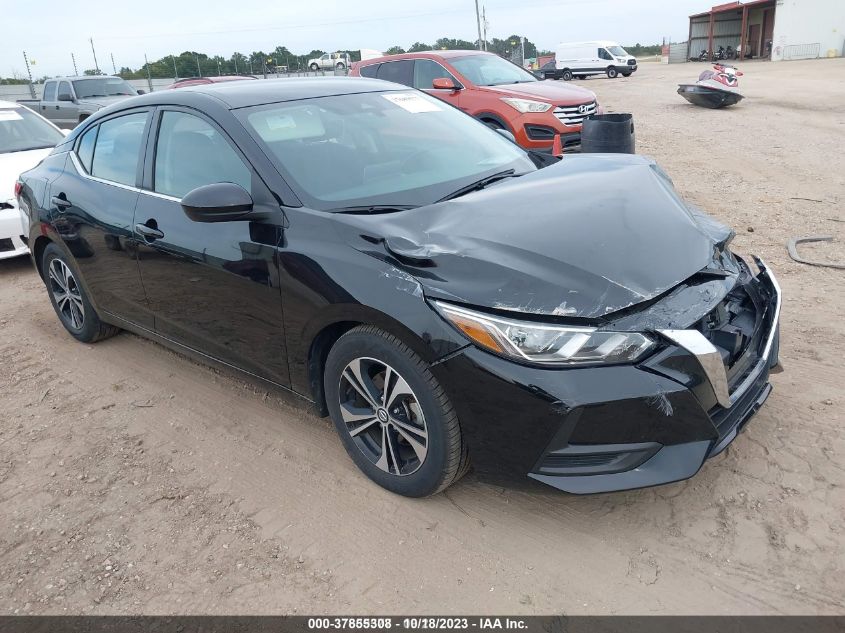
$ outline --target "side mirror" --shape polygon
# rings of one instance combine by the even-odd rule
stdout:
[[[253,210],[253,201],[251,195],[242,187],[233,183],[224,182],[201,186],[187,193],[181,200],[181,205],[186,215],[195,222],[224,222],[245,219],[243,218]]]
[[[63,94],[59,94],[57,100],[63,102],[70,102],[74,101],[73,97],[70,94],[64,93]]]
[[[137,89],[136,91],[138,95],[141,95],[146,94],[146,91],[142,89]]]
[[[448,78],[435,78],[432,83],[432,88],[440,90],[449,90],[456,91],[461,89],[463,87],[457,86],[452,79]]]
[[[516,140],[515,137],[509,130],[501,128],[496,128],[495,131],[505,138],[511,142],[516,144]]]

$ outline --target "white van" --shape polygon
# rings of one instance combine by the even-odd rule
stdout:
[[[637,70],[637,60],[626,52],[618,43],[610,41],[587,41],[589,42],[562,43],[557,46],[555,60],[556,78],[568,81],[574,77],[585,78],[589,75],[606,74],[610,78],[614,78],[621,74],[627,77]]]

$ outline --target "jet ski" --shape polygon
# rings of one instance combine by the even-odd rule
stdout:
[[[694,105],[714,109],[734,105],[743,99],[743,95],[738,90],[738,77],[743,75],[736,67],[726,64],[714,64],[714,71],[708,70],[702,72],[695,84],[680,84],[676,92]]]

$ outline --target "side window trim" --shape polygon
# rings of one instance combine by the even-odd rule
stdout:
[[[142,151],[136,172],[135,185],[130,185],[101,178],[87,172],[76,153],[80,139],[90,130],[81,133],[75,142],[75,146],[71,154],[73,161],[83,177],[116,187],[137,191],[141,191],[140,184],[142,182],[143,168],[146,162],[146,153],[147,141],[150,131],[150,126],[155,108],[145,107],[141,108],[134,108],[114,113],[96,121],[97,137],[99,137],[99,129],[101,124],[127,115],[144,113],[148,115],[142,135],[141,147]],[[96,139],[92,156],[92,167],[94,157],[96,153]]]
[[[79,165],[82,167],[85,174],[90,176],[91,175],[90,171],[91,165],[85,166],[79,153],[83,138],[90,132],[94,132],[94,136],[91,157],[91,164],[93,164],[94,155],[96,152],[96,143],[99,132],[99,123],[87,129],[77,137],[73,150],[73,152],[78,160]]]
[[[49,81],[45,82],[44,89],[42,95],[42,100],[49,102],[53,102],[56,101],[58,88],[58,82],[54,80]],[[52,99],[47,99],[45,98],[48,94],[48,90],[52,87]]]

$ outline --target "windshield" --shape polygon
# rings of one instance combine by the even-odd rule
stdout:
[[[108,77],[106,78],[97,78],[74,80],[73,83],[77,98],[82,99],[94,97],[123,96],[132,96],[137,95],[136,90],[123,79],[114,77]]]
[[[24,107],[15,108],[0,108],[0,154],[46,148],[51,148],[64,139],[63,134],[40,117]]]
[[[477,180],[509,168],[520,174],[537,169],[524,151],[486,126],[438,100],[416,91],[397,91],[333,96],[247,108],[235,112],[251,134],[265,149],[301,200],[307,205],[320,210],[343,210],[347,207],[389,206],[408,208],[432,203]]]
[[[450,59],[451,64],[470,81],[476,85],[485,86],[494,86],[537,81],[537,78],[518,66],[495,55],[489,54],[485,55],[474,55]]]
[[[615,56],[627,56],[628,54],[623,48],[617,45],[609,46],[608,45],[607,50]]]

